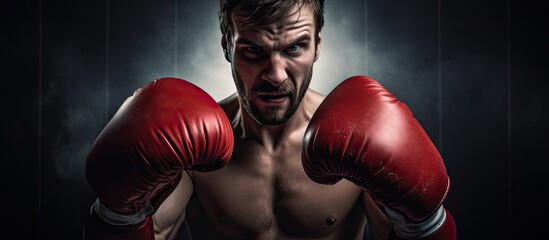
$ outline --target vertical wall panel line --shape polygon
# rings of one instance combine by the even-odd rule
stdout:
[[[510,0],[507,0],[507,36],[507,152],[508,158],[507,160],[508,170],[508,231],[509,239],[512,239],[512,195],[513,191],[512,184],[512,152],[512,129],[511,125],[512,121],[511,106],[512,101],[511,94],[511,30],[511,13]]]
[[[364,3],[364,29],[365,27],[364,34],[364,62],[365,70],[365,74],[367,77],[369,73],[368,68],[369,70],[368,55],[368,10],[368,0],[365,0]]]
[[[105,23],[105,29],[106,33],[105,38],[105,122],[108,122],[109,118],[109,67],[110,63],[109,59],[110,51],[110,44],[109,46],[110,38],[110,33],[109,35],[110,29],[110,21],[109,17],[110,13],[109,5],[109,0],[106,0],[105,5],[106,12]]]
[[[174,15],[174,77],[177,77],[178,71],[178,0],[174,0],[174,12],[175,10]]]
[[[43,51],[43,13],[42,0],[40,0],[39,3],[38,16],[39,14],[38,25],[38,164],[37,162],[38,172],[37,182],[38,188],[38,209],[37,213],[38,217],[37,221],[38,225],[38,233],[39,239],[41,239],[42,233],[42,223],[41,225],[42,217],[42,167],[42,147],[43,149],[42,142],[42,85],[43,75],[42,77],[43,69],[42,57]]]
[[[442,156],[443,150],[443,145],[442,122],[442,115],[443,117],[442,110],[442,23],[441,2],[442,1],[438,0],[437,4],[438,4],[437,8],[438,28],[438,102],[438,116],[439,120],[438,129],[438,141],[439,151]]]

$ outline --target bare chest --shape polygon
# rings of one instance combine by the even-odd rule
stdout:
[[[208,173],[195,173],[193,179],[195,194],[194,201],[200,204],[201,215],[205,218],[200,221],[215,226],[215,230],[220,236],[235,238],[273,239],[288,238],[338,238],[346,234],[353,234],[360,235],[365,221],[363,209],[360,203],[361,190],[350,182],[343,180],[334,185],[323,185],[314,183],[305,175],[298,152],[290,150],[285,152],[274,154],[268,154],[258,151],[246,151],[242,149],[235,152],[232,159],[227,166],[217,171]]]

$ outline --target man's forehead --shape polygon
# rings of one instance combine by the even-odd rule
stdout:
[[[248,20],[241,14],[236,13],[232,15],[233,22],[236,32],[246,33],[251,33],[256,32],[262,30],[266,30],[274,34],[285,32],[298,29],[305,30],[309,29],[314,29],[314,18],[313,11],[310,6],[306,5],[297,5],[293,7],[291,11],[289,11],[283,16],[278,20],[272,23],[265,25],[259,25],[253,20]]]

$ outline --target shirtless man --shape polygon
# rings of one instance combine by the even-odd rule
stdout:
[[[444,166],[434,146],[406,107],[375,81],[366,77],[355,77],[347,80],[326,97],[308,87],[312,77],[314,62],[318,59],[322,42],[323,1],[264,1],[220,0],[221,42],[226,58],[231,64],[233,76],[238,92],[216,104],[205,92],[184,80],[174,79],[160,79],[141,88],[125,102],[97,139],[88,158],[86,168],[88,180],[98,199],[91,209],[85,228],[85,239],[174,239],[185,219],[193,239],[362,239],[366,222],[370,222],[375,239],[455,239],[455,227],[451,216],[442,206],[449,184]]]

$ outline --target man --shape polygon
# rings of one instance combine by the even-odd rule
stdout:
[[[91,151],[86,168],[88,180],[99,199],[93,206],[85,230],[85,238],[118,239],[173,239],[185,219],[193,239],[362,239],[366,222],[370,222],[375,239],[455,239],[455,228],[451,216],[442,206],[449,184],[444,166],[435,148],[407,108],[375,81],[365,77],[354,77],[345,81],[326,97],[308,88],[312,75],[314,62],[318,59],[322,43],[323,1],[255,1],[221,0],[219,14],[222,33],[221,44],[231,68],[238,92],[216,104],[196,86],[177,79],[160,79],[140,89],[128,99],[102,132]]]

